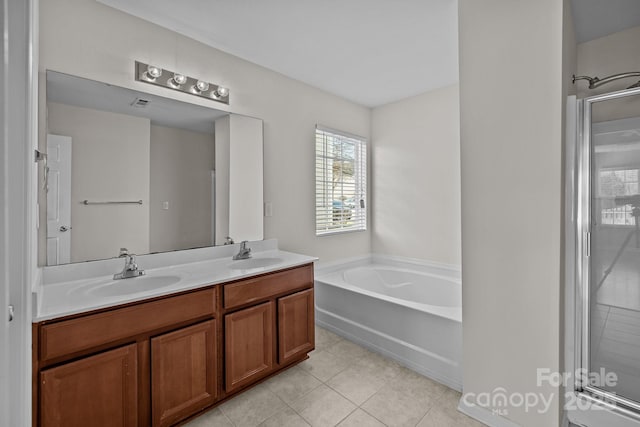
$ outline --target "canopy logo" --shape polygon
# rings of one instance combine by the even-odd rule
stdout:
[[[607,390],[617,385],[618,377],[616,373],[607,371],[603,368],[596,372],[591,372],[585,369],[579,369],[574,372],[557,372],[547,368],[537,368],[536,386],[547,390],[564,388],[568,390],[565,395],[565,409],[605,409],[598,402],[606,403],[607,406],[615,406],[615,402],[610,398],[616,394],[610,391],[608,398],[599,398],[592,397],[591,400],[581,399],[578,394],[574,392],[574,384],[578,382]],[[509,393],[505,387],[497,387],[491,391],[476,393],[465,393],[462,398],[464,404],[469,407],[478,406],[491,410],[494,415],[507,416],[509,409],[524,408],[525,412],[534,411],[541,414],[550,411],[557,392],[544,392],[534,391]]]

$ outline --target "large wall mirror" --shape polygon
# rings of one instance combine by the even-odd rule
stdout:
[[[40,149],[47,152],[47,163],[41,176],[39,203],[41,207],[40,265],[54,265],[118,257],[120,248],[127,248],[131,253],[142,254],[180,250],[224,244],[228,235],[237,240],[261,240],[263,236],[263,129],[261,120],[47,70],[46,80],[46,118],[41,122],[45,129],[41,134]]]

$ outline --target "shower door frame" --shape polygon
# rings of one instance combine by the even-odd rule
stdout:
[[[629,96],[640,96],[640,88],[635,88],[588,97],[577,101],[577,142],[576,151],[577,179],[576,222],[576,266],[575,277],[576,305],[575,362],[576,372],[591,372],[590,365],[590,288],[591,216],[591,201],[594,179],[591,172],[592,153],[591,120],[592,103],[622,98]],[[583,382],[582,376],[575,375],[574,391],[580,396],[613,410],[635,418],[640,418],[640,403],[617,395]]]

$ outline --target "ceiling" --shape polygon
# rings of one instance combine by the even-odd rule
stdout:
[[[97,0],[105,4],[192,38],[226,52],[365,106],[375,107],[458,82],[457,0],[244,0],[240,1],[222,0]]]
[[[572,0],[571,3],[575,30],[577,42],[581,43],[589,41],[630,28],[640,25],[640,0]]]
[[[47,71],[47,101],[104,111],[147,118],[155,125],[184,129],[202,133],[214,133],[214,121],[218,118],[229,114],[226,112],[132,90],[52,71]],[[144,108],[136,107],[132,105],[136,99],[143,99],[149,102]]]

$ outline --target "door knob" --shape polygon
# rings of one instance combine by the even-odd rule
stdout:
[[[69,227],[62,225],[59,229],[60,232],[65,232],[73,228],[69,226]]]

